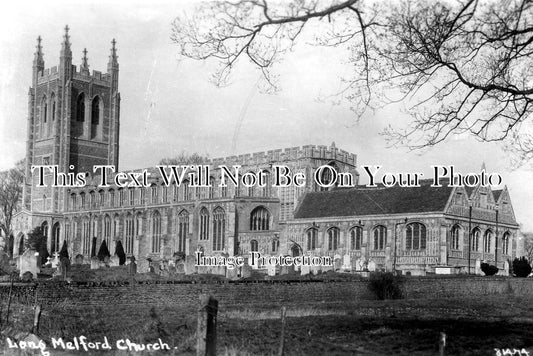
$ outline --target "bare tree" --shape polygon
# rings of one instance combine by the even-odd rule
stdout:
[[[272,88],[277,84],[271,70],[301,38],[320,46],[347,47],[346,62],[353,67],[352,75],[341,79],[344,85],[337,95],[347,98],[358,118],[367,110],[401,101],[412,119],[407,127],[389,127],[385,132],[391,144],[402,144],[414,149],[438,144],[454,134],[469,133],[484,141],[506,140],[521,162],[533,159],[533,136],[524,132],[532,115],[533,95],[533,0],[492,1],[470,0],[441,1],[407,0],[397,2],[350,0],[295,0],[288,2],[273,2],[265,0],[241,0],[201,3],[191,16],[179,16],[173,23],[171,38],[178,46],[182,55],[197,60],[215,59],[221,64],[214,76],[216,84],[224,84],[235,65],[242,59],[246,59],[261,70],[266,81]]]
[[[192,165],[202,164],[206,163],[209,158],[200,154],[195,152],[190,154],[184,151],[183,151],[174,157],[166,158],[161,159],[159,163],[161,165],[181,165],[194,164]]]
[[[533,262],[533,233],[525,233],[523,234],[524,238],[524,251],[523,249],[524,254],[530,263]]]
[[[20,207],[20,203],[22,194],[22,189],[24,177],[24,160],[22,160],[17,163],[15,167],[6,171],[0,172],[0,228],[6,239],[5,247],[8,251],[12,251],[12,246],[9,246],[10,236],[12,233],[12,220],[14,215]]]

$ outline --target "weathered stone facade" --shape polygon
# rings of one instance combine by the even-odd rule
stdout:
[[[295,219],[287,223],[285,235],[299,246],[304,253],[342,257],[346,255],[350,256],[351,268],[357,270],[367,269],[369,263],[374,263],[376,269],[391,270],[401,270],[407,273],[423,274],[436,271],[437,266],[450,266],[457,273],[470,272],[481,273],[479,266],[481,262],[497,265],[502,270],[508,269],[507,263],[516,256],[516,241],[518,229],[507,188],[493,192],[489,187],[478,186],[474,190],[461,187],[432,187],[429,181],[421,181],[421,187],[358,188],[307,194],[295,214]],[[355,202],[348,205],[342,202]]]
[[[362,197],[336,199],[334,194],[353,191],[368,195],[386,188],[376,188],[365,193],[362,187],[322,192],[312,178],[317,168],[323,165],[334,166],[337,171],[351,173],[357,185],[356,155],[339,149],[333,144],[329,147],[312,145],[209,160],[212,188],[194,188],[186,184],[165,186],[155,168],[150,169],[149,187],[139,188],[99,187],[100,176],[89,176],[86,186],[77,188],[52,187],[52,174],[45,175],[46,187],[37,187],[37,175],[31,173],[31,165],[57,165],[60,172],[92,172],[93,165],[114,165],[118,172],[120,97],[118,90],[118,59],[113,39],[107,73],[90,72],[85,51],[79,69],[73,64],[67,27],[62,46],[59,66],[46,70],[39,38],[33,66],[33,82],[29,92],[28,134],[23,209],[15,219],[15,257],[23,252],[25,235],[36,226],[44,227],[50,253],[57,252],[66,240],[70,256],[82,255],[87,262],[105,240],[112,256],[119,241],[128,256],[135,256],[142,271],[149,261],[171,260],[178,252],[190,256],[199,249],[210,255],[247,255],[251,250],[266,254],[303,254],[326,255],[342,260],[345,268],[360,270],[368,268],[398,269],[415,273],[434,272],[437,265],[467,267],[469,254],[473,271],[476,261],[498,262],[499,267],[514,254],[517,227],[507,189],[496,192],[481,187],[468,191],[463,188],[450,188],[436,198],[429,194],[418,194],[417,187],[404,197],[411,203],[391,209],[354,209]],[[268,178],[266,187],[218,187],[222,175],[218,165],[241,166],[240,173],[265,171]],[[286,165],[294,173],[303,172],[307,179],[304,187],[273,188],[270,179],[275,165]],[[488,231],[490,243],[469,244],[468,231],[476,231],[481,242]],[[439,206],[424,206],[427,199],[445,201]],[[385,191],[384,199],[390,203],[395,196]],[[322,198],[326,199],[322,210],[313,205],[322,205]],[[335,205],[328,215],[323,213]],[[419,209],[410,209],[418,203]]]

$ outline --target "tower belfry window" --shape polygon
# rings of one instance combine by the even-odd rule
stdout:
[[[47,104],[46,97],[43,97],[42,102],[41,109],[42,111],[42,115],[43,123],[47,123],[47,113],[48,109]]]
[[[91,121],[92,125],[98,125],[100,120],[99,113],[100,115],[100,100],[98,96],[97,96],[93,99],[92,104]]]
[[[77,108],[76,115],[76,121],[80,122],[84,122],[85,120],[85,97],[83,93],[78,96],[76,108]]]
[[[51,98],[51,117],[52,121],[55,121],[56,113],[56,100],[55,95],[56,94],[52,93]]]

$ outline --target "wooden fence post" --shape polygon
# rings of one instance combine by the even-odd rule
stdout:
[[[36,305],[35,308],[34,319],[33,323],[32,332],[33,334],[37,334],[38,332],[39,321],[41,312],[41,305]]]
[[[439,356],[444,356],[445,354],[446,336],[445,332],[440,332],[439,343]]]
[[[197,326],[197,356],[216,356],[216,323],[218,307],[218,301],[211,296],[201,295],[200,298],[200,307],[198,311]]]
[[[278,356],[283,356],[284,352],[284,339],[285,335],[286,315],[286,307],[282,307],[281,312],[281,329],[280,344]]]
[[[14,281],[13,274],[10,275],[11,280],[9,292],[7,309],[6,316],[6,325],[10,324],[9,323],[9,319],[10,309],[11,304],[12,292]]]

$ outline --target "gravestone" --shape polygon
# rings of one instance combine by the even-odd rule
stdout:
[[[84,263],[84,259],[83,255],[79,254],[75,256],[75,263],[76,265],[80,265]]]
[[[343,256],[343,262],[342,269],[346,271],[351,271],[352,269],[351,256],[347,254]]]
[[[239,278],[239,267],[237,267],[232,269],[228,268],[226,272],[226,278],[228,278],[230,280],[238,280]]]
[[[503,267],[504,275],[508,276],[509,274],[509,263],[508,261],[504,261]]]
[[[59,253],[55,251],[53,259],[51,260],[51,264],[52,268],[58,268],[60,261],[59,257]]]
[[[92,269],[96,269],[100,268],[100,261],[97,256],[93,257],[92,257],[90,261],[90,268]]]
[[[11,272],[12,268],[11,268],[9,255],[3,251],[0,251],[0,270],[5,273],[7,273]]]
[[[175,267],[176,273],[180,274],[184,274],[186,269],[185,267],[185,263],[183,262],[178,262]]]
[[[368,270],[368,271],[373,272],[377,271],[376,270],[376,264],[373,260],[369,261],[367,266]]]
[[[29,272],[35,277],[39,272],[40,274],[40,269],[37,265],[37,256],[35,256],[35,251],[27,249],[19,258],[18,268],[20,272],[19,276],[22,277],[25,272]]]
[[[25,271],[21,276],[22,281],[27,282],[31,281],[33,279],[34,275],[29,271]]]
[[[267,267],[267,272],[268,276],[275,276],[276,274],[276,267],[278,267],[274,264],[269,264]]]
[[[120,265],[120,260],[119,258],[116,254],[112,256],[111,257],[109,261],[109,266],[111,267],[115,267]]]
[[[59,269],[60,275],[64,278],[68,277],[67,276],[67,274],[70,268],[70,260],[67,258],[66,257],[62,257],[60,260],[59,267],[58,271]]]
[[[364,261],[360,258],[355,261],[355,270],[358,271],[362,271],[363,269],[363,267]]]
[[[252,266],[251,266],[246,263],[240,268],[241,279],[242,278],[250,278],[252,275]]]
[[[198,268],[196,265],[196,258],[193,256],[187,256],[183,264],[184,266],[184,273],[188,275],[196,273],[198,273]]]
[[[173,263],[173,262],[169,264],[169,273],[172,277],[173,276],[177,274],[177,269],[175,263]]]
[[[321,273],[322,271],[322,267],[320,266],[311,266],[310,271],[313,275],[317,275]]]
[[[135,261],[133,261],[129,263],[128,267],[128,271],[129,275],[135,275],[137,272],[137,265]]]
[[[342,262],[341,258],[335,258],[334,261],[334,270],[336,271],[340,270],[342,266]]]
[[[310,267],[306,265],[302,265],[301,268],[301,275],[308,275],[310,272]]]
[[[475,267],[475,273],[476,275],[480,275],[484,274],[481,270],[481,260],[477,259],[476,258]]]

